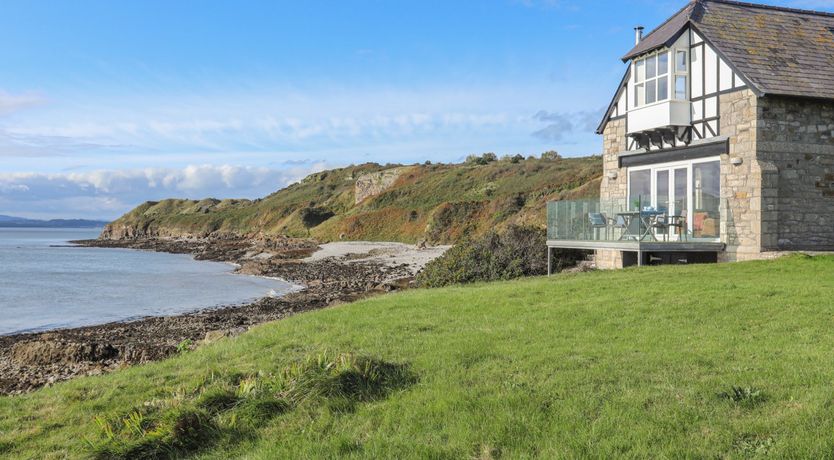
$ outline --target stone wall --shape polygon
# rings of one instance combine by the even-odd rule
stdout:
[[[619,168],[619,154],[626,150],[626,118],[621,118],[608,121],[603,134],[603,176],[600,188],[600,194],[601,200],[620,199],[624,202],[627,197],[627,177],[625,168]],[[622,268],[623,264],[621,251],[597,250],[595,254],[595,264],[598,269],[609,269]],[[608,174],[613,171],[617,172],[616,178],[612,179]]]
[[[719,108],[720,120],[720,134],[728,138],[729,150],[727,154],[721,156],[721,239],[726,245],[726,251],[719,256],[722,261],[733,261],[759,258],[763,247],[762,235],[763,209],[762,196],[763,174],[770,170],[770,165],[762,164],[756,153],[757,145],[757,116],[758,98],[749,88],[720,96]],[[732,159],[740,160],[742,164],[732,165]]]
[[[626,118],[608,121],[603,134],[603,175],[600,192],[601,199],[621,199],[625,200],[627,196],[627,182],[626,169],[618,167],[619,162],[618,158],[620,153],[626,151]],[[609,173],[613,171],[617,171],[617,177],[614,179],[609,178]]]
[[[771,165],[773,178],[772,190],[764,188],[768,202],[764,204],[764,210],[768,211],[764,222],[773,221],[774,225],[765,228],[772,233],[764,246],[770,249],[789,250],[834,250],[834,102],[805,99],[767,96],[759,100],[758,113],[758,137],[757,148],[760,161]]]

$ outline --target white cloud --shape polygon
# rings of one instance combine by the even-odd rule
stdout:
[[[0,214],[33,216],[45,214],[54,217],[114,218],[145,201],[174,197],[195,199],[209,197],[258,198],[273,192],[312,173],[327,168],[323,162],[314,164],[292,165],[279,169],[230,165],[192,165],[181,169],[161,168],[151,168],[131,170],[103,170],[73,173],[0,173]]]
[[[35,93],[13,94],[0,90],[0,116],[9,114],[27,108],[39,105],[45,102],[45,99],[41,96]]]
[[[596,111],[562,112],[549,112],[542,109],[534,115],[532,119],[548,124],[532,133],[533,136],[544,140],[557,141],[561,141],[570,136],[578,132],[584,134],[593,133],[604,112],[604,108]]]

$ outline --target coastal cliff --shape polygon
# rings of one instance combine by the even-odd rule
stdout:
[[[508,159],[479,164],[470,162],[461,164],[381,165],[372,163],[319,172],[261,199],[253,200],[218,199],[186,200],[174,199],[144,203],[107,226],[100,237],[106,240],[127,240],[149,238],[258,238],[282,235],[293,237],[310,237],[319,241],[348,240],[390,241],[414,243],[424,240],[432,244],[454,244],[464,236],[476,236],[496,228],[500,229],[512,224],[544,225],[545,204],[548,200],[598,196],[601,162],[599,156],[586,158]]]

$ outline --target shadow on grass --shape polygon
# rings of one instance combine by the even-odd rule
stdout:
[[[407,364],[390,363],[379,359],[350,353],[332,354],[326,352],[311,356],[283,368],[277,376],[249,376],[232,375],[210,381],[192,392],[176,392],[170,398],[145,402],[125,414],[95,417],[99,432],[95,439],[87,439],[95,457],[106,459],[137,458],[178,458],[220,445],[232,446],[243,441],[258,438],[258,428],[273,419],[302,406],[322,406],[338,413],[352,412],[357,404],[384,398],[394,391],[406,388],[417,382],[417,376]]]

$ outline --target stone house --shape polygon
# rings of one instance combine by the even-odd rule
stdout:
[[[724,0],[694,0],[644,37],[641,28],[635,29],[635,46],[622,57],[628,67],[597,131],[603,138],[604,168],[599,202],[557,202],[548,204],[548,247],[594,249],[599,268],[616,268],[631,264],[724,261],[764,258],[777,251],[834,249],[834,14]]]

